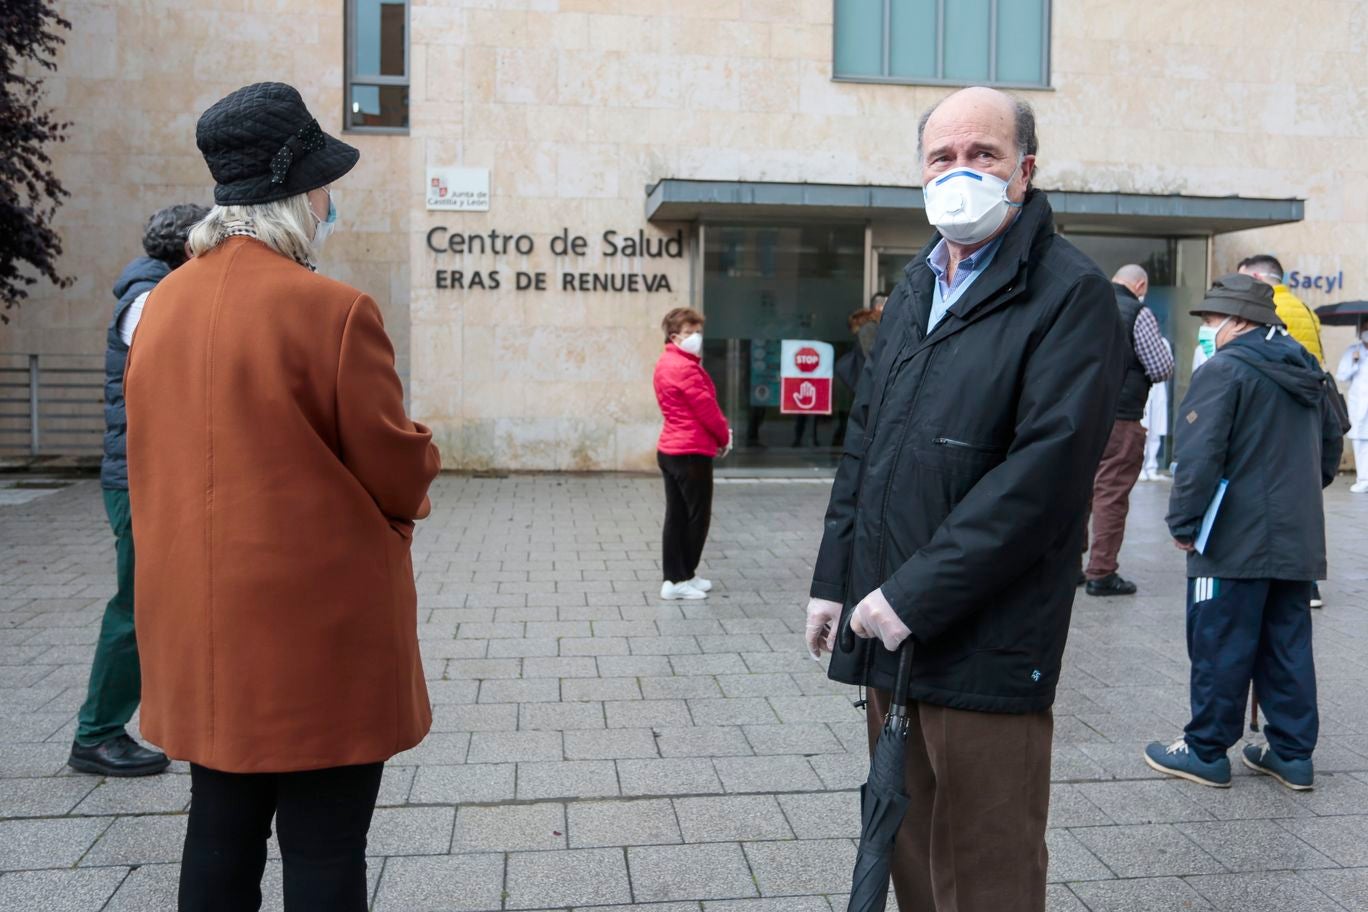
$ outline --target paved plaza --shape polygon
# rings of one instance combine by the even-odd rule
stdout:
[[[802,647],[803,605],[829,483],[752,480],[719,483],[705,571],[717,587],[707,602],[658,603],[658,533],[663,498],[656,478],[614,476],[446,477],[433,489],[435,512],[414,540],[422,644],[435,716],[429,738],[388,765],[369,842],[375,910],[592,910],[604,912],[822,912],[844,909],[858,828],[857,791],[866,770],[864,727],[850,688],[830,684]],[[1142,587],[1135,599],[1077,599],[1056,712],[1050,847],[1051,912],[1170,910],[1348,910],[1368,908],[1368,528],[1368,498],[1349,495],[1343,478],[1327,495],[1332,553],[1326,608],[1314,615],[1322,724],[1316,791],[1296,795],[1236,764],[1234,788],[1221,791],[1158,777],[1139,758],[1144,742],[1177,737],[1186,718],[1182,559],[1163,533],[1166,484],[1139,484],[1121,568]],[[112,592],[114,556],[96,481],[84,480],[56,492],[0,499],[0,872],[0,911],[162,912],[172,909],[190,790],[185,763],[156,778],[121,781],[74,774],[65,765],[104,601]],[[280,865],[268,867],[266,909],[280,908]]]

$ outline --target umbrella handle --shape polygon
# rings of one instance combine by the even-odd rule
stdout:
[[[907,691],[910,678],[910,669],[914,648],[913,640],[909,637],[898,650],[899,658],[894,690],[891,699],[890,715],[905,716],[907,703]]]
[[[855,651],[855,636],[850,625],[850,616],[852,612],[847,611],[844,615],[838,622],[840,624],[839,639],[839,643],[840,647],[843,652],[852,653]]]

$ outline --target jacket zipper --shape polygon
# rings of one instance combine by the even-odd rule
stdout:
[[[894,450],[880,514],[880,535],[877,559],[878,574],[882,575],[886,550],[886,535],[883,531],[885,526],[884,519],[887,516],[893,483],[908,430],[913,422],[913,414],[920,397],[921,392],[926,386],[925,380],[933,364],[935,355],[940,346],[933,346],[928,351],[927,361],[922,370],[922,382],[919,382],[912,401],[907,409],[908,421],[904,424]]]
[[[936,437],[931,441],[934,445],[965,449],[981,452],[990,453],[998,453],[1002,452],[1002,448],[1000,447],[977,444],[944,437]]]

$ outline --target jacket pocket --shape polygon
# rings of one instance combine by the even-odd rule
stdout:
[[[931,441],[934,446],[947,447],[956,450],[961,450],[1000,455],[1005,453],[1006,448],[1001,446],[969,442],[946,437],[936,437]]]
[[[971,480],[971,484],[1004,460],[1007,447],[989,443],[982,443],[944,436],[937,436],[916,446],[916,460],[924,466],[937,472]]]

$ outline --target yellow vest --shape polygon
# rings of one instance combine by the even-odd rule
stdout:
[[[1277,315],[1286,326],[1288,333],[1314,356],[1323,366],[1324,356],[1320,336],[1320,321],[1313,310],[1292,293],[1285,284],[1274,285],[1274,303]]]

